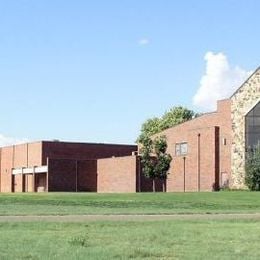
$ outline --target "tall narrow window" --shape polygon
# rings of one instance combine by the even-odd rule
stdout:
[[[249,149],[254,149],[259,143],[260,145],[260,102],[246,115],[245,120],[245,133],[246,147],[247,151]]]

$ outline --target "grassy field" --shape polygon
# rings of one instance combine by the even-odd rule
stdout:
[[[185,213],[189,214],[200,213],[251,213],[260,212],[260,193],[256,192],[244,192],[226,192],[204,193],[164,193],[122,194],[107,194],[85,193],[48,193],[0,194],[0,215],[69,215],[73,214],[77,215],[88,214],[178,214]]]
[[[243,220],[231,221],[226,220],[218,221],[174,221],[140,222],[100,222],[78,223],[43,223],[39,222],[27,223],[0,223],[0,259],[104,259],[221,259],[260,259],[259,245],[260,241],[260,221],[247,221]]]
[[[260,241],[260,222],[259,218],[246,219],[230,216],[234,219],[217,219],[213,220],[207,219],[179,219],[150,221],[90,221],[70,223],[58,222],[0,222],[0,260],[15,259],[147,259],[260,259],[259,245]],[[0,194],[0,215],[67,215],[100,214],[178,214],[184,213],[189,214],[201,213],[205,214],[224,213],[260,213],[260,193],[254,192],[219,192],[217,193],[177,193],[113,194],[75,193],[9,194]]]

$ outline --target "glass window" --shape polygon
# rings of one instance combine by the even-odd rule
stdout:
[[[182,155],[187,154],[187,148],[188,150],[187,143],[182,143],[181,146],[181,153]]]
[[[246,126],[245,127],[246,133],[245,131],[246,149],[254,149],[260,142],[260,102],[246,115],[245,122]]]
[[[175,148],[175,152],[176,156],[185,155],[187,154],[188,150],[188,146],[187,142],[184,142],[180,143],[176,143]]]
[[[175,146],[175,153],[178,157],[181,153],[180,145],[178,142]]]

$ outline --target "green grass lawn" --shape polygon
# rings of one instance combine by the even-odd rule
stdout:
[[[260,212],[260,192],[235,191],[237,192],[191,193],[153,193],[121,194],[107,194],[85,193],[48,193],[0,194],[0,215],[69,215],[74,214],[78,215],[85,214],[176,214],[185,213],[189,214],[200,213],[251,213]]]
[[[73,223],[55,222],[0,222],[0,259],[88,259],[237,259],[260,259],[260,219],[243,220],[236,217],[232,220],[223,219],[215,220],[191,220],[126,221],[94,221]],[[185,213],[189,214],[204,213],[260,213],[260,193],[254,192],[218,192],[216,193],[169,193],[117,194],[77,193],[0,194],[0,215],[70,215],[93,214],[178,214]]]
[[[255,220],[253,221],[240,220],[232,221],[225,220],[217,221],[175,221],[137,222],[100,222],[78,223],[45,223],[41,222],[25,223],[0,223],[0,259],[88,259],[183,259],[260,259],[260,252],[259,248],[260,238],[260,222]]]

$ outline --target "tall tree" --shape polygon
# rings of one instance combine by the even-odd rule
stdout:
[[[150,178],[152,180],[153,186],[153,193],[155,190],[155,179],[154,162],[154,158],[152,154],[153,150],[153,142],[151,138],[145,135],[142,141],[142,147],[140,153],[141,151],[141,158],[142,172],[146,178]]]
[[[191,119],[198,114],[195,113],[195,112],[186,108],[181,106],[177,106],[172,108],[168,111],[164,113],[164,114],[161,118],[160,122],[160,126],[161,130],[163,130],[171,127],[186,121]]]
[[[144,122],[141,127],[141,132],[137,140],[137,142],[143,143],[143,142],[147,141],[147,138],[161,131],[160,125],[161,119],[157,117],[155,117],[150,119],[149,119]]]
[[[141,155],[142,171],[144,175],[152,180],[153,188],[153,192],[155,192],[155,180],[158,179],[162,180],[163,186],[163,191],[165,191],[166,190],[165,185],[172,158],[171,158],[170,154],[167,154],[167,144],[165,136],[161,136],[159,137],[158,137],[153,140],[149,137],[144,138],[141,150]]]
[[[166,180],[169,173],[170,164],[172,160],[172,159],[171,155],[167,153],[167,144],[166,137],[164,136],[159,136],[161,137],[157,137],[154,141],[154,149],[156,156],[156,162],[154,166],[155,175],[158,179],[162,180],[163,188],[163,192],[167,191],[166,190]]]
[[[136,142],[143,143],[146,138],[149,137],[166,129],[181,123],[191,119],[192,118],[198,116],[195,112],[186,108],[181,106],[177,106],[172,108],[164,113],[161,117],[155,117],[147,120],[143,123],[141,128],[141,132]]]

